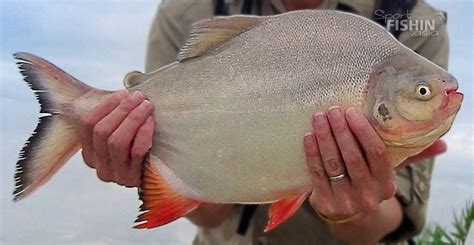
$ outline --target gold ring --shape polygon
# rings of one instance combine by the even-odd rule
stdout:
[[[354,214],[347,218],[340,220],[333,220],[329,218],[317,211],[316,212],[320,218],[324,220],[326,222],[330,224],[341,224],[350,222],[356,219],[360,216],[360,213],[358,212]]]

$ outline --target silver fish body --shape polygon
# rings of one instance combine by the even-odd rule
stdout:
[[[155,106],[156,131],[151,152],[153,161],[172,187],[185,195],[199,200],[223,203],[247,203],[276,201],[284,193],[300,192],[310,187],[311,181],[305,162],[302,147],[303,134],[311,131],[311,115],[335,104],[344,107],[359,106],[363,104],[370,74],[375,66],[389,56],[396,54],[403,47],[382,27],[361,17],[333,11],[300,11],[295,13],[266,18],[259,24],[200,57],[173,64],[155,73],[145,82],[133,88],[144,93]]]

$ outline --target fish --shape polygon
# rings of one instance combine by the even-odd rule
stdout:
[[[312,186],[311,175],[306,165],[302,141],[304,135],[312,130],[311,117],[314,113],[327,111],[331,106],[339,106],[343,109],[355,107],[361,110],[386,146],[391,164],[395,167],[409,157],[417,154],[448,132],[462,103],[463,95],[458,89],[458,82],[451,74],[403,45],[383,27],[363,17],[343,12],[326,10],[303,10],[278,15],[261,17],[240,15],[207,19],[194,24],[189,38],[177,57],[177,61],[150,73],[130,72],[123,78],[126,90],[142,92],[154,106],[155,129],[152,146],[143,163],[143,173],[139,196],[142,201],[135,228],[153,228],[166,224],[186,215],[206,203],[239,204],[256,204],[271,203],[266,231],[272,230],[294,214],[311,192]],[[19,69],[41,105],[39,123],[22,150],[16,166],[14,200],[19,200],[27,196],[44,184],[81,148],[79,127],[81,117],[111,95],[112,91],[101,90],[85,84],[44,59],[28,53],[15,53]]]

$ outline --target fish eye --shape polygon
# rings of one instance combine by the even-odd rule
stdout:
[[[422,98],[426,98],[431,94],[431,90],[429,86],[425,84],[419,84],[416,88],[416,92],[419,97]]]

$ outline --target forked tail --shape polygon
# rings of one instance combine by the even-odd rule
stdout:
[[[45,113],[40,116],[38,124],[33,134],[27,141],[20,153],[18,161],[16,165],[15,179],[14,200],[19,200],[25,197],[47,182],[64,164],[68,159],[80,149],[80,142],[79,135],[72,122],[71,113],[73,101],[93,88],[88,86],[66,73],[56,66],[41,58],[27,53],[17,53],[13,56],[19,61],[17,63],[25,81],[34,92],[41,107],[40,113]]]

